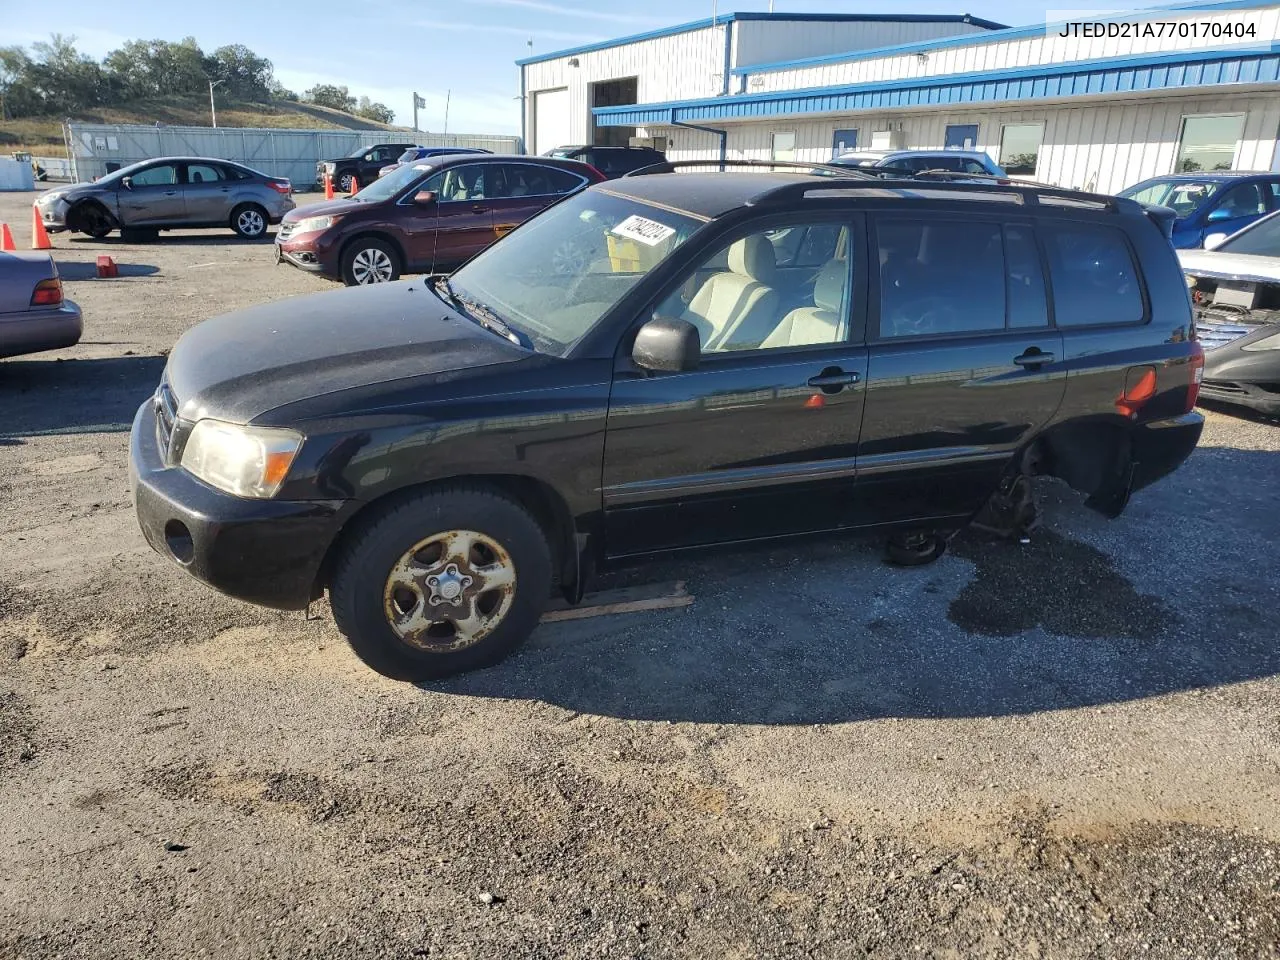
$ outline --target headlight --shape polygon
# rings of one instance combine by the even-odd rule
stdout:
[[[339,220],[341,216],[317,216],[300,219],[294,222],[294,233],[316,232],[328,229]]]
[[[1240,346],[1243,351],[1257,351],[1280,350],[1280,333],[1275,333],[1258,341]]]
[[[47,192],[40,197],[38,202],[43,205],[49,205],[66,195],[66,191],[55,190]]]
[[[1190,275],[1185,276],[1186,283],[1188,288],[1193,289],[1197,286],[1197,281],[1195,277]]]
[[[289,429],[245,426],[205,418],[196,423],[188,438],[182,454],[181,464],[184,469],[218,489],[240,497],[270,498],[279,490],[302,443],[302,435]]]

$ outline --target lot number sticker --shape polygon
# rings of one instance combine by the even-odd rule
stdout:
[[[612,229],[613,233],[619,236],[635,240],[648,246],[655,246],[669,238],[675,233],[675,229],[666,225],[638,215],[631,215]]]

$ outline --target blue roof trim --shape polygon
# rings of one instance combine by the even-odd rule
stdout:
[[[1051,27],[1047,23],[1016,27],[995,28],[986,33],[975,33],[848,52],[736,67],[731,70],[734,75],[743,76],[887,57],[956,46],[981,45],[1025,38],[1045,33]],[[1224,10],[1268,7],[1275,5],[1275,0],[1193,0],[1188,2],[1141,9],[1125,13],[1101,15],[1089,19],[1100,22],[1128,19],[1148,18],[1152,15],[1175,13],[1179,14],[1198,11],[1219,12]]]
[[[1113,58],[890,81],[780,91],[664,103],[593,108],[597,124],[607,126],[659,125],[682,121],[749,118],[789,114],[848,112],[921,106],[1057,98],[1220,84],[1280,82],[1280,44],[1272,44],[1269,50],[1245,53],[1237,51],[1169,51],[1159,55]]]
[[[734,21],[816,22],[893,22],[968,23],[990,30],[1008,29],[1006,25],[965,14],[943,15],[911,14],[835,14],[744,12],[730,12],[715,18],[707,18],[608,40],[595,42],[516,60],[515,64],[522,67],[527,65],[638,42],[666,37],[727,24]]]

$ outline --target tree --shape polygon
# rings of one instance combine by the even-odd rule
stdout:
[[[270,97],[273,78],[273,66],[270,60],[259,56],[242,44],[218,47],[208,59],[206,66],[210,80],[222,80],[229,95],[243,100],[262,101]]]
[[[99,104],[108,99],[109,87],[100,65],[76,49],[74,36],[52,34],[49,42],[39,42],[32,45],[32,55],[23,78],[17,85],[27,84],[39,103],[38,109],[43,112],[61,112]]]
[[[297,93],[287,88],[278,80],[272,79],[270,83],[268,93],[270,98],[274,100],[280,100],[296,102],[300,99]]]
[[[32,65],[30,58],[22,47],[15,46],[0,48],[0,119],[10,119],[39,113],[40,103],[35,91],[31,88],[29,79]]]
[[[357,107],[354,112],[358,116],[381,123],[388,124],[393,122],[395,115],[393,110],[380,102],[371,102],[369,96],[361,96]]]
[[[357,106],[357,99],[350,95],[348,87],[344,85],[340,86],[325,84],[319,84],[306,91],[303,96],[303,101],[317,105],[350,112]]]

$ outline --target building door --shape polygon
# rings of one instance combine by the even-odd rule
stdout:
[[[567,87],[553,90],[533,92],[533,116],[535,153],[542,155],[553,149],[570,143],[570,103],[569,92]]]
[[[589,87],[589,99],[591,108],[635,104],[638,99],[638,77],[628,77],[591,83]],[[631,137],[636,136],[636,127],[616,126],[597,127],[591,114],[592,133],[590,143],[597,146],[629,146]]]
[[[836,129],[833,134],[832,159],[857,148],[858,129]]]
[[[944,145],[946,149],[976,150],[979,126],[975,124],[959,124],[946,126]]]

